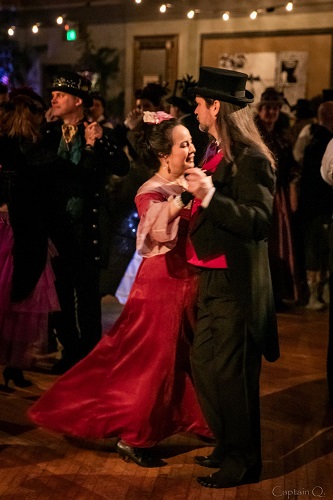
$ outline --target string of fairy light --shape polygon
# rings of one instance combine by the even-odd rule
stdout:
[[[260,8],[250,11],[249,14],[250,19],[255,20],[259,14],[273,12],[279,8],[284,7],[287,12],[291,12],[294,7],[294,3],[290,1],[284,5],[280,5],[274,6],[267,8]],[[160,5],[159,10],[161,14],[165,14],[170,9],[174,6],[172,5],[174,4],[166,3]],[[193,19],[198,14],[200,14],[200,9],[191,9],[187,11],[186,16],[189,19]],[[227,11],[222,12],[221,17],[223,21],[228,21],[232,15],[231,11],[225,10]],[[142,4],[142,0],[134,0],[135,3],[139,5]]]
[[[255,20],[259,15],[273,12],[284,9],[288,12],[291,12],[294,8],[294,2],[290,1],[284,4],[280,4],[266,8],[258,8],[242,15],[248,15],[251,20]],[[75,26],[77,23],[68,20],[68,16],[65,14],[59,14],[54,21],[55,24],[63,27],[67,33],[67,39],[70,40],[72,35],[74,41],[76,39]],[[237,11],[233,12],[226,10],[224,11],[219,11],[219,15],[222,20],[226,22],[232,18],[237,16]],[[159,12],[163,15],[167,15],[168,11],[172,10],[177,5],[170,3],[164,3],[159,6]],[[184,15],[189,19],[194,19],[197,15],[206,14],[199,9],[190,8]],[[33,34],[37,35],[43,23],[36,22],[30,27]],[[10,37],[14,36],[17,28],[14,24],[8,28],[7,32]],[[131,0],[135,5],[143,7],[144,5],[144,0]],[[89,6],[93,6],[93,2],[89,2]],[[99,1],[98,4],[104,4],[104,2]]]
[[[69,40],[71,36],[72,36],[76,38],[75,31],[73,29],[76,23],[67,21],[66,20],[67,17],[65,13],[61,15],[57,16],[55,20],[55,24],[59,26],[62,26],[67,33],[67,37]],[[37,22],[31,26],[31,30],[33,34],[38,34],[41,27],[43,23]],[[7,32],[10,37],[14,36],[16,31],[16,26],[13,25],[8,28]]]

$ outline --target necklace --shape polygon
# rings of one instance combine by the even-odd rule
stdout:
[[[174,184],[179,186],[182,187],[183,190],[186,190],[186,186],[184,184],[184,180],[186,183],[184,176],[182,175],[174,180],[169,180],[164,177],[158,173],[154,174],[166,182],[170,184]]]
[[[169,181],[161,175],[157,173],[155,173],[155,175],[167,182],[172,182],[170,181]]]

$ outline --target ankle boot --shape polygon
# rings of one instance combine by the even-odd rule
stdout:
[[[5,387],[8,387],[9,382],[12,380],[15,386],[21,388],[23,388],[28,387],[32,385],[32,381],[25,379],[22,370],[18,368],[14,368],[9,366],[6,366],[3,371],[3,376],[5,384]]]

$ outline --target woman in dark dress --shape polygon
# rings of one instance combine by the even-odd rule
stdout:
[[[281,123],[281,109],[284,102],[283,95],[273,88],[268,88],[262,95],[258,105],[257,114],[255,118],[256,124],[265,143],[274,155],[276,162],[276,189],[273,208],[273,219],[268,240],[269,256],[276,310],[281,311],[286,307],[286,300],[298,302],[300,295],[300,280],[295,232],[293,221],[297,203],[296,196],[297,165],[292,154],[292,146],[288,136],[287,127]]]

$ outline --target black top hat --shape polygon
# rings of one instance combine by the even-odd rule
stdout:
[[[201,67],[199,79],[197,86],[192,88],[187,91],[191,94],[214,99],[243,106],[244,106],[254,101],[254,97],[252,93],[245,89],[245,86],[248,78],[247,74],[230,70],[211,67]]]
[[[93,103],[92,99],[90,95],[91,82],[86,78],[74,72],[62,71],[57,74],[54,78],[51,86],[49,90],[63,92],[79,97],[83,99],[84,103],[87,107],[91,107]]]

